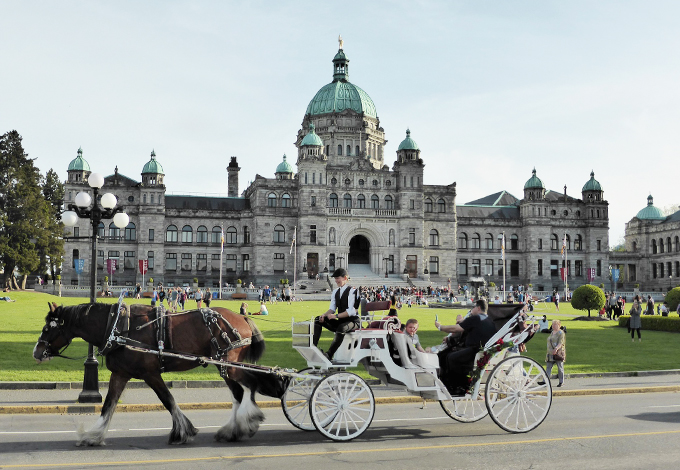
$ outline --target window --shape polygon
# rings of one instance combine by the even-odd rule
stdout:
[[[135,252],[133,251],[124,251],[124,260],[123,269],[129,270],[133,270],[136,269],[135,262]]]
[[[310,205],[313,207],[317,206],[316,205],[316,196],[311,196]]]
[[[676,236],[675,239],[675,252],[680,252],[680,237]]]
[[[276,225],[274,229],[273,240],[274,243],[284,243],[286,242],[285,237],[285,228],[281,225]]]
[[[336,242],[336,232],[334,227],[331,227],[329,230],[329,244],[334,245]]]
[[[375,194],[371,196],[371,208],[374,209],[379,209],[379,197]]]
[[[337,183],[337,180],[334,176],[331,180],[331,184],[334,185],[338,184]]]
[[[270,207],[276,207],[277,205],[277,197],[275,193],[269,193],[267,200],[267,206]]]
[[[666,243],[667,252],[671,253],[673,251],[672,246],[671,238],[667,236]]]
[[[359,156],[360,152],[360,147],[357,145],[355,148],[355,155],[358,156]]]
[[[551,237],[551,250],[556,251],[558,250],[558,237],[556,234],[552,234]]]
[[[348,186],[349,185],[351,184],[351,180],[348,178],[347,177],[344,181],[344,184]]]
[[[465,259],[459,259],[458,262],[458,274],[463,276],[467,276],[467,260]]]
[[[337,154],[338,156],[342,156],[342,145],[338,145],[337,148]]]
[[[556,260],[551,260],[550,263],[551,277],[558,277],[559,273],[558,272],[558,261]]]
[[[350,194],[345,194],[343,197],[343,207],[346,208],[352,208],[352,198]]]
[[[75,268],[75,260],[78,259],[79,259],[79,251],[78,249],[74,249],[72,252],[72,260],[71,267],[74,268]]]
[[[394,204],[393,199],[391,195],[387,195],[386,197],[385,195],[385,208],[388,209],[394,209]]]
[[[426,198],[428,199],[425,199],[425,211],[426,213],[430,213],[433,212],[433,202],[430,198]]]
[[[363,194],[359,194],[357,197],[357,207],[361,209],[364,209],[366,206],[366,200],[364,195]]]
[[[375,187],[379,186],[378,185],[378,180],[374,179],[372,182],[372,185]]]
[[[221,228],[216,226],[214,226],[211,232],[211,244],[221,244]]]
[[[468,247],[468,238],[466,233],[461,233],[458,237],[458,249],[467,249]]]
[[[181,256],[181,270],[184,271],[191,271],[192,269],[192,254],[190,253],[182,253]]]
[[[237,244],[237,229],[233,226],[231,226],[226,229],[225,236],[225,244]]]
[[[652,276],[655,280],[658,276],[657,267],[657,264],[656,263],[652,263]]]
[[[543,274],[543,261],[544,260],[541,259],[537,260],[537,274],[538,276],[542,276]]]
[[[601,251],[601,240],[597,240],[596,243],[597,249],[596,247],[597,251]],[[598,275],[599,277],[599,274]]]
[[[346,155],[349,156],[351,155],[351,145],[347,145],[346,150]]]
[[[227,272],[236,272],[237,264],[237,255],[235,254],[229,254],[227,255],[226,256],[226,265],[225,267]]]
[[[188,225],[186,225],[182,228],[182,232],[181,239],[182,243],[192,243],[193,239],[193,234],[192,227]]]
[[[285,254],[281,253],[275,253],[274,255],[274,259],[273,268],[275,272],[280,272],[284,271],[285,261]]]
[[[479,249],[481,244],[480,234],[476,233],[472,236],[470,248],[475,249]]]
[[[315,244],[316,244],[317,240],[317,238],[316,225],[310,225],[310,243]]]
[[[473,259],[471,263],[471,275],[473,276],[477,276],[481,275],[481,263],[480,259]]]
[[[102,250],[98,250],[97,259],[97,268],[99,269],[103,269],[104,261],[104,251]]]
[[[574,270],[575,270],[574,275],[577,277],[581,277],[583,274],[582,260],[577,260],[575,261]]]
[[[149,229],[148,232],[148,240],[150,241],[154,241],[154,229]]]
[[[510,244],[509,249],[512,250],[517,250],[519,249],[518,242],[518,237],[516,234],[512,234],[510,238]]]
[[[79,227],[74,227],[73,230],[73,236],[75,237],[79,237]]]
[[[334,207],[332,208],[338,207],[338,198],[337,194],[333,193],[332,192],[329,196],[329,207]]]
[[[125,233],[124,237],[126,241],[135,241],[136,239],[136,227],[134,223],[130,222],[126,228],[125,229]]]
[[[312,176],[312,183],[315,184],[316,184],[315,177],[315,173],[313,173]],[[320,177],[320,184],[321,182],[321,175]]]
[[[437,230],[435,229],[431,229],[429,235],[429,245],[432,246],[439,246],[439,235]]]
[[[603,276],[602,275],[602,262],[601,260],[597,260],[596,267],[596,275],[599,277]]]
[[[109,237],[112,238],[119,238],[120,236],[120,230],[112,221],[109,226]]]
[[[660,238],[658,243],[659,249],[659,253],[664,253],[665,251],[664,242],[662,238]],[[599,252],[599,249],[598,250]]]
[[[582,236],[580,235],[576,235],[574,242],[574,251],[582,251]]]
[[[386,180],[385,182],[385,186],[388,187],[390,187],[392,183],[391,184],[391,180]]]
[[[153,271],[154,265],[154,252],[152,251],[147,252],[148,268],[149,271]]]
[[[439,258],[436,256],[432,256],[430,257],[429,266],[429,270],[431,274],[438,274],[439,272]]]
[[[196,257],[196,267],[197,271],[206,271],[207,269],[207,254],[203,253],[204,254],[197,254]]]
[[[143,194],[143,203],[146,204],[147,202],[147,194]]]
[[[150,194],[150,203],[153,204],[154,204],[154,194],[152,194],[154,193]]]
[[[395,231],[394,229],[390,229],[388,233],[389,233],[388,237],[389,241],[389,246],[395,246]]]
[[[220,267],[220,254],[212,254],[211,257],[211,270],[215,271],[219,271]]]
[[[511,260],[510,262],[511,266],[510,275],[512,277],[518,277],[519,275],[519,260]]]
[[[485,248],[488,250],[493,250],[494,246],[493,241],[493,237],[491,234],[487,234],[487,235],[485,238]]]
[[[166,242],[177,242],[178,240],[178,230],[176,226],[175,225],[171,225],[167,227],[166,232]]]
[[[176,271],[177,269],[177,254],[175,253],[167,253],[166,256],[166,271]]]
[[[657,243],[655,239],[653,239],[652,242],[652,254],[657,254]]]
[[[543,246],[542,239],[538,239],[538,249],[541,250],[543,249]]]
[[[487,275],[493,275],[493,267],[494,263],[492,259],[486,259],[485,262],[485,267],[484,274]]]
[[[675,264],[675,275],[676,277],[680,277],[680,261],[676,261]]]
[[[437,204],[438,212],[441,213],[445,213],[446,211],[446,203],[444,199],[440,198],[439,200],[438,198]]]
[[[251,242],[251,238],[248,226],[244,226],[243,229],[243,243],[246,244],[250,244]]]
[[[197,243],[202,243],[207,244],[208,242],[208,234],[207,227],[203,226],[199,226],[197,229],[197,237],[196,239]]]
[[[664,277],[665,277],[664,267],[664,263],[659,263],[659,277],[663,278]]]
[[[308,184],[308,174],[309,173],[305,172],[304,177],[304,184]]]
[[[415,228],[411,228],[410,230],[409,228],[409,245],[414,246],[416,243],[416,239]]]
[[[242,267],[243,271],[247,272],[250,271],[250,263],[249,254],[243,254],[242,257]]]
[[[409,202],[409,208],[412,210],[416,209],[415,208],[415,201],[414,199],[410,199]]]
[[[287,208],[291,207],[291,197],[289,194],[285,193],[282,195],[281,206]]]

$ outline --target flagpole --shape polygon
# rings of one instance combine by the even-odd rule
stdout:
[[[294,268],[293,273],[294,277],[293,290],[293,298],[297,299],[296,298],[296,292],[297,262],[297,253],[296,232],[297,228],[295,225],[293,238],[291,246],[291,254],[294,248],[295,252],[294,257]]]
[[[502,243],[501,247],[502,253],[502,259],[503,267],[502,265],[503,275],[503,301],[506,301],[507,297],[506,296],[506,272],[505,251],[505,235],[503,231],[502,236]]]
[[[221,241],[220,239],[221,246],[220,259],[219,280],[219,299],[222,300],[222,284],[223,262],[223,258],[224,238],[224,234],[223,223],[221,226]]]
[[[565,302],[567,301],[568,283],[568,273],[569,269],[568,256],[568,251],[566,243],[566,238],[567,236],[565,232],[564,243],[564,248],[565,270],[565,289],[564,298]]]

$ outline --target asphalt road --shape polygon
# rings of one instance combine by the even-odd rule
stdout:
[[[419,404],[378,405],[373,423],[361,437],[351,442],[338,443],[327,440],[320,433],[299,431],[287,422],[280,409],[264,409],[267,419],[256,436],[243,442],[228,444],[215,442],[212,435],[228,420],[229,410],[188,411],[187,415],[200,430],[193,442],[182,446],[170,446],[166,443],[171,421],[167,412],[119,413],[114,416],[105,446],[94,448],[74,447],[76,426],[81,423],[88,427],[96,420],[96,415],[16,414],[0,415],[0,468],[79,468],[196,469],[213,468],[246,469],[273,468],[279,470],[363,468],[378,469],[513,469],[536,468],[569,469],[676,469],[680,458],[680,401],[676,392],[595,396],[555,397],[548,419],[540,427],[528,434],[509,434],[503,431],[488,417],[476,423],[462,424],[449,419],[434,402],[421,409]]]

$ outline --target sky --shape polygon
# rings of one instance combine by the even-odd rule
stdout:
[[[258,174],[271,178],[284,153],[294,162],[297,154],[294,143],[307,106],[318,90],[332,80],[332,59],[338,48],[337,35],[342,34],[345,52],[350,61],[350,81],[365,90],[373,100],[386,133],[386,162],[391,166],[408,127],[425,163],[424,184],[457,184],[458,205],[505,189],[519,199],[534,167],[547,188],[578,197],[593,170],[610,206],[610,245],[622,239],[626,222],[645,206],[650,193],[657,208],[679,207],[680,199],[675,190],[680,138],[680,27],[680,1],[490,1],[283,1],[68,1],[0,0],[0,44],[3,52],[0,68],[0,134],[16,129],[23,137],[23,147],[43,173],[52,168],[65,180],[68,166],[80,146],[93,171],[111,175],[117,165],[120,173],[137,180],[153,149],[164,169],[167,194],[227,194],[227,162],[236,155],[240,166],[240,192]]]

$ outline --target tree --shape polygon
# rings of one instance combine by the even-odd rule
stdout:
[[[584,285],[577,288],[573,293],[571,303],[573,308],[580,310],[588,310],[588,317],[590,317],[590,311],[593,310],[599,311],[604,307],[606,299],[604,293],[600,288],[590,285]]]
[[[51,168],[45,176],[42,186],[42,193],[50,208],[50,215],[47,220],[49,225],[46,227],[47,233],[47,245],[42,248],[41,252],[40,267],[43,272],[48,266],[51,273],[57,273],[57,269],[62,263],[64,253],[63,226],[61,222],[61,215],[64,193],[64,188],[56,172]]]
[[[668,308],[669,308],[671,312],[676,311],[680,302],[680,287],[677,287],[670,290],[666,295],[665,300],[668,304]]]

